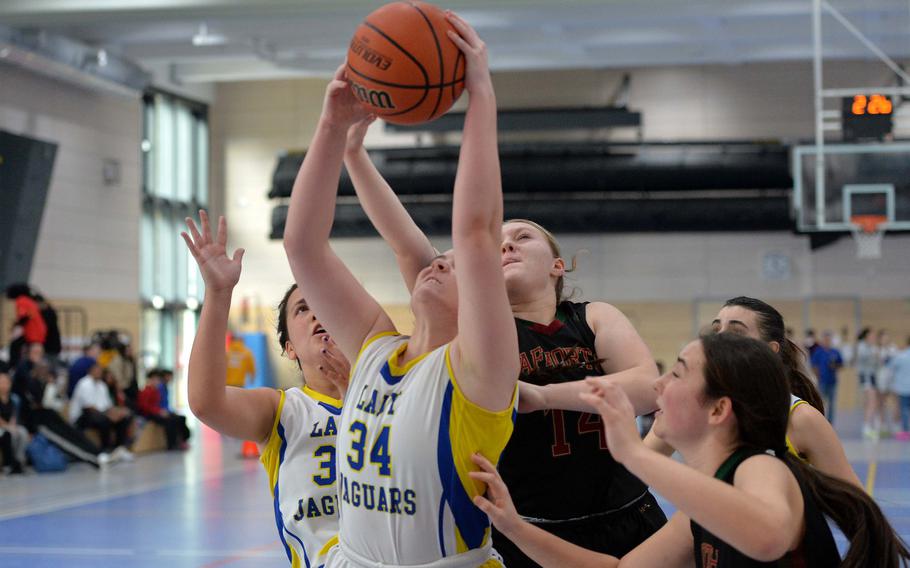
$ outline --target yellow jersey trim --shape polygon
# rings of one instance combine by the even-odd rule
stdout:
[[[468,472],[479,470],[470,457],[475,453],[481,453],[494,464],[498,463],[500,456],[512,434],[514,426],[513,419],[518,388],[517,383],[509,407],[499,411],[490,411],[470,401],[459,388],[451,363],[449,345],[445,351],[445,363],[453,389],[448,432],[453,461],[459,481],[470,499],[478,495],[483,495],[487,489],[485,484],[470,477]],[[456,552],[466,552],[468,548],[457,526],[455,532]],[[484,531],[483,543],[489,542],[489,528]]]
[[[302,389],[303,392],[318,402],[322,402],[337,408],[342,408],[342,401],[316,391],[306,385],[304,385]]]
[[[391,336],[396,336],[401,335],[396,331],[383,331],[385,332],[380,332],[366,339],[360,349],[354,363],[351,367],[349,379],[353,378],[361,358],[366,349],[374,342],[382,337]]]
[[[406,341],[395,349],[388,359],[390,373],[394,376],[399,377],[404,375],[414,367],[418,363],[429,355],[432,351],[427,352],[420,355],[414,359],[403,365],[399,365],[398,361],[401,355],[408,348],[408,342]]]
[[[786,445],[789,453],[803,461],[807,462],[804,456],[800,454],[797,448],[793,444],[788,435],[785,438]],[[804,400],[800,399],[791,405],[789,410],[788,417],[792,414],[797,407],[803,404],[809,404]]]
[[[267,442],[261,453],[260,460],[268,474],[269,478],[269,487],[273,497],[278,478],[278,470],[280,466],[280,451],[281,439],[277,432],[286,397],[285,391],[279,389],[280,397],[271,431]]]
[[[445,361],[447,370],[455,391],[471,410],[493,417],[509,416],[510,420],[515,408],[516,398],[518,395],[518,386],[517,381],[509,406],[502,410],[498,411],[492,411],[484,408],[469,400],[464,394],[459,385],[452,367],[450,352],[451,344],[446,346],[445,355]]]
[[[318,552],[318,556],[320,557],[328,553],[329,550],[334,546],[338,544],[339,540],[339,536],[335,535],[327,541],[320,551]]]

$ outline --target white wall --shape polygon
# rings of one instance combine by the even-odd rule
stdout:
[[[141,100],[97,93],[37,75],[17,67],[0,64],[0,129],[58,144],[57,154],[34,259],[31,280],[50,298],[138,301],[139,262],[138,258],[141,164],[139,147],[141,140]],[[116,160],[120,166],[120,183],[110,187],[104,187],[101,165],[106,158]]]
[[[887,237],[883,261],[856,261],[854,245],[848,238],[827,248],[810,253],[808,239],[786,233],[731,233],[562,236],[565,252],[586,248],[592,253],[581,258],[578,282],[586,297],[622,301],[675,300],[748,294],[769,298],[795,298],[813,295],[852,294],[873,298],[901,297],[910,292],[910,237]],[[225,205],[236,246],[247,247],[246,266],[238,294],[260,297],[265,304],[276,302],[291,278],[280,242],[267,241],[273,204],[264,198],[279,151],[307,146],[319,115],[325,81],[313,79],[219,84],[212,113],[214,178],[225,190]],[[807,63],[651,68],[632,71],[630,108],[643,111],[645,140],[809,138],[813,132],[811,66]],[[536,74],[520,73],[498,74],[494,78],[500,108],[603,105],[622,74],[614,71],[556,71]],[[373,239],[335,241],[336,250],[382,303],[407,303],[407,293],[399,281],[395,264],[385,245]],[[884,83],[888,74],[882,65],[868,62],[839,62],[826,66],[826,87]],[[791,278],[783,281],[764,281],[761,276],[762,260],[767,252],[782,252],[790,258]],[[386,145],[394,141],[375,124],[367,138],[367,145]]]

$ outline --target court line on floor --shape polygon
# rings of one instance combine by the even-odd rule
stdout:
[[[76,555],[87,556],[135,556],[137,551],[133,549],[84,548],[66,547],[48,547],[0,546],[0,553],[8,554],[31,555],[60,555],[71,556]]]
[[[227,478],[246,471],[245,466],[241,463],[231,468],[214,472],[210,474],[204,474],[193,480],[185,478],[179,481],[164,481],[150,482],[120,490],[116,490],[106,493],[80,497],[76,495],[67,499],[63,499],[47,504],[35,506],[24,506],[0,513],[0,521],[8,520],[59,511],[70,508],[100,503],[118,498],[138,495],[167,488],[184,486],[203,483],[211,480]]]
[[[874,495],[874,490],[877,471],[877,459],[872,459],[869,465],[865,487],[866,491],[870,497]]]

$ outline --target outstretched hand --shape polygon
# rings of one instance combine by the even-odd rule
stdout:
[[[624,463],[637,451],[645,449],[636,426],[634,408],[628,397],[622,388],[609,380],[605,380],[600,377],[588,377],[585,381],[586,391],[579,395],[581,399],[595,408],[601,416],[605,431],[608,446],[613,457],[620,463]]]
[[[244,249],[240,248],[235,251],[232,258],[228,257],[226,252],[227,230],[225,217],[219,217],[217,231],[213,240],[208,215],[205,210],[200,210],[201,233],[197,228],[195,223],[189,216],[185,220],[189,232],[180,232],[191,254],[197,263],[202,274],[207,290],[216,291],[231,291],[240,279]]]
[[[469,476],[473,479],[485,483],[487,487],[486,496],[477,495],[473,499],[473,503],[487,515],[499,531],[507,536],[513,532],[523,521],[518,514],[510,495],[508,489],[496,468],[488,459],[479,453],[474,453],[472,457],[473,462],[479,467],[481,471],[470,471]]]
[[[450,30],[446,33],[450,39],[464,54],[466,63],[465,88],[470,95],[485,86],[492,86],[488,62],[488,54],[486,45],[476,32],[468,23],[455,13],[447,10],[446,15],[448,21],[454,27],[455,31]]]
[[[347,129],[354,124],[370,116],[370,111],[359,102],[352,91],[347,75],[346,62],[337,68],[332,79],[326,89],[322,113],[322,120],[334,127]]]

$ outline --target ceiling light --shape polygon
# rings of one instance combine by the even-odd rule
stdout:
[[[207,26],[204,22],[200,24],[196,34],[192,38],[192,44],[198,47],[223,45],[227,43],[227,39],[225,36],[217,34],[210,34],[208,30]]]

